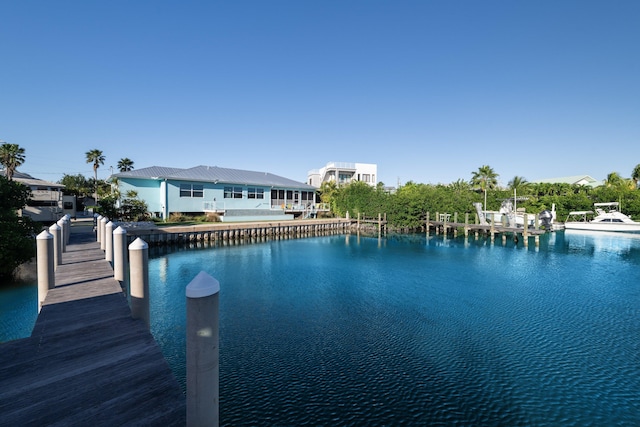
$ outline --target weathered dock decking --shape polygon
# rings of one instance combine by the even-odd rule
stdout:
[[[184,425],[186,421],[186,400],[161,351],[143,321],[133,319],[127,301],[99,244],[95,240],[90,221],[83,226],[79,220],[71,228],[72,233],[69,244],[55,273],[56,288],[49,291],[30,337],[0,344],[0,425],[24,426],[31,425],[109,425]]]

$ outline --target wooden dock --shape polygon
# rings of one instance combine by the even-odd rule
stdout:
[[[105,426],[128,425],[156,425],[161,426],[186,425],[186,399],[153,337],[142,320],[133,320],[127,301],[92,231],[92,221],[72,223],[70,241],[55,272],[56,288],[49,291],[30,337],[0,344],[0,425],[24,426],[79,425]]]
[[[457,221],[458,214],[454,214],[453,218],[448,213],[442,214],[436,213],[436,220],[431,220],[428,212],[427,214],[425,229],[428,235],[432,229],[437,234],[443,233],[444,234],[452,233],[456,235],[458,230],[462,229],[466,238],[470,233],[474,233],[476,238],[481,234],[488,237],[493,242],[496,236],[501,236],[502,241],[505,242],[509,236],[515,241],[522,239],[524,245],[528,247],[529,238],[533,238],[535,246],[539,246],[540,236],[548,232],[538,227],[510,227],[493,223],[483,224],[477,223],[478,219],[475,217],[476,223],[469,223],[469,213],[465,214],[465,222],[463,223]]]
[[[210,243],[255,238],[269,238],[276,239],[286,237],[307,237],[313,235],[325,235],[335,233],[344,233],[350,231],[352,220],[340,218],[332,218],[330,219],[313,219],[278,221],[250,222],[210,223],[183,226],[177,225],[165,227],[157,227],[153,224],[148,227],[142,226],[124,227],[127,232],[127,244],[138,238],[142,238],[149,246],[158,246],[179,243],[206,242]]]

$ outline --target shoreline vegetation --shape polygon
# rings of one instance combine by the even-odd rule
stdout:
[[[375,218],[379,214],[385,215],[388,233],[418,233],[424,225],[427,212],[456,212],[460,215],[474,214],[473,203],[483,203],[487,210],[498,210],[503,200],[512,199],[517,192],[517,207],[530,212],[549,210],[555,205],[558,219],[565,218],[569,211],[592,209],[593,203],[619,201],[623,212],[633,219],[640,220],[640,191],[636,188],[635,181],[622,179],[606,181],[604,185],[596,187],[568,184],[530,183],[523,179],[517,181],[517,188],[492,188],[489,181],[485,182],[477,176],[470,183],[462,180],[447,185],[420,184],[409,182],[392,191],[387,191],[381,182],[375,188],[359,180],[343,186],[323,185],[319,191],[321,201],[331,206],[330,218],[366,216]],[[173,227],[198,226],[206,224],[224,224],[217,219],[202,215],[194,218],[175,212],[167,223],[146,218],[140,224],[166,229]],[[5,278],[1,286],[19,285],[36,279],[34,260],[21,264],[15,271],[13,280]],[[361,232],[368,227],[376,233],[376,225],[361,226]],[[93,218],[80,215],[78,219],[92,220]],[[135,219],[129,218],[132,224],[136,223]],[[100,205],[95,208],[100,213]]]

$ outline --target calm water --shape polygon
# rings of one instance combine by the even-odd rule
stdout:
[[[364,425],[627,425],[640,423],[640,240],[631,237],[558,233],[544,238],[539,249],[487,244],[483,241],[418,237],[383,240],[341,236],[282,241],[174,253],[151,260],[150,281],[159,285],[154,289],[153,330],[178,377],[184,382],[185,285],[203,269],[221,282],[220,305],[220,412],[222,425]]]
[[[152,257],[150,264],[153,332],[180,381],[184,384],[185,286],[203,269],[220,281],[220,416],[222,425],[332,426],[447,425],[569,426],[640,425],[640,237],[577,234],[566,232],[544,236],[540,248],[488,243],[484,240],[411,237],[382,239],[351,236],[334,236],[182,251]],[[8,297],[3,295],[1,333],[6,334],[5,312]]]

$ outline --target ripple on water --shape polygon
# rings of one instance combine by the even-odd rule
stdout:
[[[392,240],[379,247],[376,239],[345,240],[345,236],[321,240],[309,239],[191,253],[188,262],[199,268],[206,264],[221,284],[220,409],[222,425],[329,425],[333,426],[374,425],[504,425],[511,426],[634,425],[640,418],[640,360],[639,356],[640,312],[637,303],[640,274],[630,261],[607,253],[563,249],[561,241],[535,252],[516,247],[462,245],[451,239],[445,246]],[[185,373],[181,350],[171,350],[172,335],[156,331],[175,371]],[[601,274],[610,275],[612,269],[623,279],[603,286]],[[184,297],[182,289],[165,297],[174,301]],[[167,283],[178,282],[167,269]],[[172,257],[170,267],[184,264]],[[251,265],[259,266],[253,276]]]

